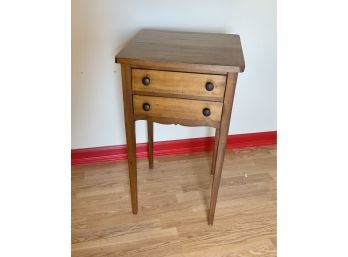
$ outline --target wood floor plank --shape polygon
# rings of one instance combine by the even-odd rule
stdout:
[[[129,184],[126,161],[72,167],[72,257],[96,257],[115,256],[138,257],[217,257],[276,256],[277,239],[276,228],[277,185],[276,180],[276,146],[266,146],[231,150],[226,153],[216,210],[214,226],[207,226],[207,218],[212,178],[210,171],[212,153],[198,153],[154,158],[154,169],[149,169],[147,159],[139,159],[138,176],[139,214],[133,215],[131,210]]]

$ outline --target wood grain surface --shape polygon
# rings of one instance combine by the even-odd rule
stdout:
[[[156,69],[160,67],[175,68],[183,70],[188,70],[200,72],[208,71],[217,73],[238,72],[243,72],[245,67],[243,54],[239,35],[231,34],[186,32],[153,30],[144,29],[138,32],[128,43],[116,57],[116,62],[131,64],[132,66],[141,65]]]
[[[158,97],[137,95],[133,95],[134,115],[136,119],[149,119],[159,120],[156,118],[165,118],[169,119],[173,123],[181,124],[181,120],[185,119],[189,125],[190,121],[194,125],[198,124],[202,126],[210,126],[214,127],[218,126],[221,118],[222,106],[222,102],[203,101],[173,98]],[[204,116],[202,112],[204,108],[209,108],[211,112],[209,117]],[[151,107],[149,111],[143,111],[143,103],[148,103]]]
[[[224,96],[226,80],[226,76],[219,75],[203,74],[179,72],[173,72],[152,70],[132,69],[132,89],[135,94],[143,94],[182,98],[198,99],[203,100],[222,101]],[[205,87],[207,82],[211,82],[214,86],[213,90],[209,91]],[[145,77],[147,77],[151,80],[149,85],[144,85],[141,80]]]
[[[129,257],[250,257],[254,256],[269,257],[276,256],[276,177],[276,146],[238,149],[226,152],[214,222],[214,226],[207,226],[209,196],[212,179],[210,172],[212,153],[181,155],[156,158],[154,168],[150,170],[146,159],[138,160],[138,171],[139,208],[141,211],[136,215],[132,214],[126,161],[112,163],[75,166],[72,171],[72,257],[116,256]]]

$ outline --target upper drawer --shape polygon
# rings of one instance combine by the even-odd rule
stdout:
[[[132,69],[132,89],[134,93],[141,94],[146,94],[162,96],[170,96],[180,98],[186,98],[217,101],[222,101],[223,99],[225,89],[226,77],[222,75],[201,74],[180,72],[160,71],[154,70]]]

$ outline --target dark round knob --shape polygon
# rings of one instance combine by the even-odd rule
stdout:
[[[211,112],[209,108],[204,108],[202,112],[205,117],[206,115],[206,117],[210,116]]]
[[[144,76],[146,77],[143,77],[142,81],[143,85],[148,86],[150,83],[150,78],[148,76]]]
[[[144,103],[143,106],[143,110],[145,111],[149,111],[151,107],[149,103]]]
[[[207,82],[205,86],[206,90],[208,91],[212,91],[214,88],[214,84],[211,82]]]

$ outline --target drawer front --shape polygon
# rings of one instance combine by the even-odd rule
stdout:
[[[222,101],[224,96],[226,80],[226,76],[220,75],[202,74],[178,72],[137,69],[132,69],[132,89],[135,94],[144,94],[173,97],[182,98],[187,98],[203,100]]]
[[[219,127],[219,122],[221,118],[222,106],[221,102],[195,100],[161,97],[153,96],[133,95],[133,102],[135,119],[148,119],[163,123],[174,123],[186,125],[199,126],[208,125],[214,127]]]

